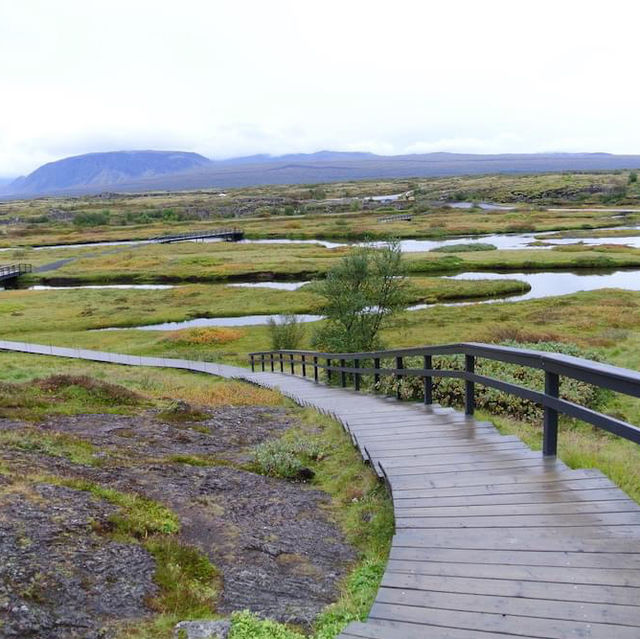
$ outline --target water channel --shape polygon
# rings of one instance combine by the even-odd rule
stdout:
[[[420,304],[409,307],[409,311],[421,310],[437,306],[462,306],[502,302],[515,302],[564,295],[584,291],[591,291],[606,288],[616,288],[632,291],[640,291],[640,268],[631,270],[566,272],[568,271],[557,271],[525,273],[468,272],[450,276],[442,276],[446,279],[465,280],[517,280],[529,282],[531,289],[528,293],[508,297],[459,302]],[[235,317],[199,318],[180,322],[168,322],[159,324],[138,326],[129,328],[144,330],[176,330],[195,327],[265,325],[271,320],[278,321],[279,315],[250,315]],[[296,290],[288,287],[300,288],[309,282],[289,282],[285,283],[266,282],[247,284],[253,288],[280,288],[279,284],[286,284],[289,290]],[[313,322],[323,318],[318,315],[302,314],[295,317],[302,322]],[[127,330],[120,328],[110,328],[105,330]]]

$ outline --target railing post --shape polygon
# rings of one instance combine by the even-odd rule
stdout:
[[[270,354],[270,364],[271,372],[274,372],[274,354],[272,351]]]
[[[314,374],[314,382],[318,384],[318,357],[314,356],[313,358]]]
[[[397,390],[396,391],[396,395],[397,399],[401,399],[401,394],[400,383],[403,377],[403,376],[396,371],[396,377],[398,384]],[[403,361],[403,357],[396,357],[396,368],[398,372],[404,368]]]
[[[284,373],[284,360],[283,355],[284,354],[280,353],[279,354],[280,372]]]
[[[264,353],[261,353],[261,371],[264,372],[265,370],[265,358]]]
[[[341,369],[341,385],[343,388],[346,387],[346,375],[345,371]],[[346,361],[342,358],[340,361],[340,368],[344,369],[346,365]]]
[[[305,354],[301,355],[301,360],[302,376],[305,377],[306,377],[306,365]]]
[[[374,361],[374,368],[378,370],[380,369],[380,358],[375,358]],[[375,383],[376,387],[380,380],[380,374],[375,372],[374,377],[374,385]]]
[[[290,370],[292,375],[296,374],[295,373],[294,355],[292,354],[290,354]]]
[[[558,419],[558,414],[557,410],[549,407],[544,407],[543,438],[543,456],[557,456]],[[555,398],[559,397],[559,375],[553,372],[545,371],[545,394]]]
[[[474,383],[473,381],[465,380],[465,415],[473,415],[475,410]],[[475,369],[475,357],[470,355],[465,355],[465,371],[468,373],[474,373]]]
[[[251,364],[251,368],[252,372],[255,372],[255,369],[254,356],[252,353],[250,356]]]
[[[356,391],[360,391],[360,374],[356,372],[354,375],[354,387]],[[354,359],[354,368],[358,368],[360,367],[360,363],[359,359]]]
[[[330,383],[331,379],[332,371],[330,370],[331,364],[331,359],[327,359],[326,361],[327,365],[327,371],[326,369],[327,377],[327,382]]]
[[[429,405],[433,403],[433,379],[431,375],[423,377],[424,397],[424,404]],[[433,369],[432,357],[433,356],[427,355],[424,358],[424,369]]]

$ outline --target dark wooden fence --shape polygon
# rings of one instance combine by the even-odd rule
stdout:
[[[640,398],[640,373],[630,370],[567,355],[477,343],[456,344],[364,353],[328,353],[291,350],[256,352],[250,354],[252,371],[258,365],[262,371],[266,370],[296,373],[296,365],[304,378],[310,370],[315,382],[319,382],[319,371],[325,371],[329,384],[334,374],[339,375],[340,385],[346,388],[348,378],[352,380],[355,389],[360,391],[362,375],[372,376],[375,384],[386,375],[399,380],[405,377],[417,377],[423,379],[423,400],[425,404],[433,403],[433,377],[462,379],[465,384],[465,414],[473,415],[475,408],[475,384],[481,384],[535,402],[544,408],[543,455],[557,455],[558,417],[560,413],[583,421],[636,443],[640,443],[640,428],[621,420],[560,398],[560,380],[564,377],[584,382],[605,389]],[[475,373],[475,365],[478,358],[489,359],[544,371],[545,387],[543,392]],[[434,368],[433,361],[434,356],[464,356],[464,370]],[[421,357],[423,366],[419,368],[405,368],[405,358]],[[395,363],[393,367],[385,367],[380,364],[390,360]]]

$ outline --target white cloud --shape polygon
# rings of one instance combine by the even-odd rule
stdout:
[[[640,4],[627,0],[609,0],[606,9],[592,0],[549,1],[463,0],[453,3],[419,0],[362,0],[313,2],[240,0],[149,0],[98,2],[94,0],[25,0],[0,3],[0,175],[28,172],[43,162],[76,153],[124,148],[179,148],[219,158],[260,152],[280,153],[332,149],[396,153],[437,151],[516,152],[554,150],[640,153],[640,128],[636,123],[640,97],[636,76],[636,33]]]

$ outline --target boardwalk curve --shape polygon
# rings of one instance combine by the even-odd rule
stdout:
[[[252,372],[239,367],[177,359],[158,358],[0,341],[0,349],[132,365],[178,368],[241,379],[278,390],[301,405],[311,406],[341,421],[364,457],[390,487],[395,511],[396,530],[385,575],[367,621],[349,624],[340,639],[461,639],[550,638],[638,639],[640,635],[640,507],[598,470],[571,470],[558,460],[535,453],[515,437],[502,435],[489,423],[438,405],[420,405],[317,384],[299,377],[273,372]]]

